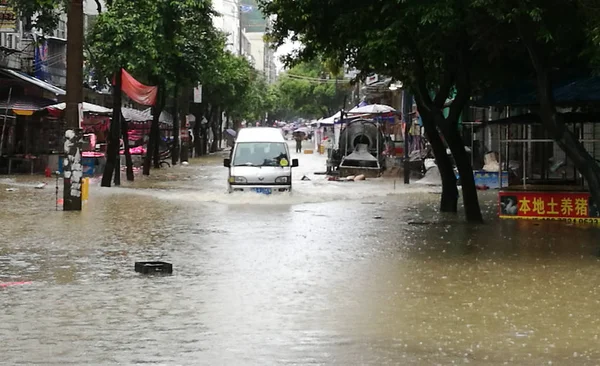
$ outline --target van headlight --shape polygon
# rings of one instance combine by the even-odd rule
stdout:
[[[283,177],[279,177],[275,179],[275,183],[289,183],[289,177],[287,176],[281,176]]]
[[[247,179],[245,177],[237,176],[232,176],[230,177],[229,178],[229,183],[232,184],[236,183],[237,184],[245,184],[247,183]]]

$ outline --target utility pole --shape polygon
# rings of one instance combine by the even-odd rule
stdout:
[[[80,123],[80,106],[82,102],[83,86],[83,49],[84,29],[83,0],[70,0],[67,25],[67,78],[66,115],[67,129],[65,133],[64,156],[65,161],[64,168],[64,202],[63,207],[64,211],[81,211],[82,207],[81,188],[83,171],[82,162],[82,144],[83,134]]]

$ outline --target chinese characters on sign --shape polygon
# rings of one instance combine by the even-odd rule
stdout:
[[[499,193],[499,213],[501,218],[548,219],[565,220],[584,223],[600,223],[600,209],[592,200],[589,193],[583,192],[516,192],[504,191]]]

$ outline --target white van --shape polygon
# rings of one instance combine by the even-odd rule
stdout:
[[[224,166],[229,168],[228,188],[229,192],[252,192],[266,194],[281,192],[292,192],[292,168],[298,166],[298,159],[290,159],[290,151],[282,133],[279,129],[267,127],[253,127],[241,129],[236,139],[231,158],[224,160]]]

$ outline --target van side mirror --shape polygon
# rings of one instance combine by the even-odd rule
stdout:
[[[223,166],[229,168],[231,165],[231,160],[229,159],[224,159]]]
[[[299,166],[299,162],[298,159],[292,159],[292,167],[297,167]]]

